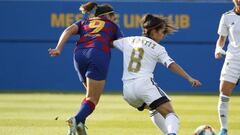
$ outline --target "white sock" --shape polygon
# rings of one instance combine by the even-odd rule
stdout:
[[[164,133],[162,134],[167,134],[168,133],[167,130],[165,123],[165,119],[160,113],[155,110],[151,110],[153,111],[149,111],[150,115],[150,117],[155,126],[156,126]]]
[[[166,117],[165,121],[168,132],[168,134],[175,133],[173,134],[177,134],[179,126],[179,120],[175,113],[169,113]]]
[[[228,127],[228,111],[229,105],[228,105],[230,98],[230,97],[220,94],[218,105],[218,111],[220,123],[221,124],[221,128],[223,128],[227,129]]]

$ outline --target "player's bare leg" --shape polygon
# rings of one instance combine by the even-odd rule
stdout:
[[[77,127],[77,125],[75,117],[72,117],[70,118],[66,121],[69,127],[67,134],[68,135],[76,135]],[[82,83],[85,88],[85,90],[87,90],[87,86],[86,82],[82,82]],[[83,126],[84,128],[84,125]]]
[[[101,80],[99,81],[93,80],[89,78],[87,78],[87,86],[88,86],[87,88],[86,99],[92,102],[96,105],[98,104],[99,100],[104,88],[105,82],[105,80]]]
[[[179,120],[177,116],[174,112],[173,108],[170,102],[167,102],[163,104],[156,108],[157,111],[162,114],[163,117],[165,117],[165,122],[168,132],[168,134],[166,135],[177,135],[179,124]]]
[[[236,85],[237,84],[226,81],[221,81],[220,84],[219,89],[220,93],[219,97],[218,108],[219,120],[221,125],[221,129],[219,135],[227,135],[228,123],[228,117],[229,103],[230,97],[234,88],[235,88]]]
[[[105,80],[101,80],[99,81],[88,78],[86,80],[86,96],[83,101],[81,107],[80,111],[78,113],[75,117],[76,118],[77,130],[78,135],[87,135],[85,127],[85,121],[88,116],[94,111],[95,107],[98,103],[101,95],[102,94],[105,83]]]

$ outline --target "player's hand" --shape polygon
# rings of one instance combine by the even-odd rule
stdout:
[[[222,54],[219,52],[220,53],[215,53],[215,59],[221,59],[222,58]]]
[[[55,49],[49,48],[48,51],[51,57],[55,57],[59,55],[60,55],[61,51],[57,49]]]
[[[224,51],[221,47],[216,47],[215,52],[215,58],[217,59],[221,59],[223,55],[226,55],[225,49]]]
[[[193,88],[194,87],[198,87],[202,85],[200,81],[193,78],[190,78],[189,81]]]

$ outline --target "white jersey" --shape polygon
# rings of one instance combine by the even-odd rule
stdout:
[[[227,37],[228,36],[229,43],[227,51],[227,56],[236,56],[240,57],[240,15],[236,14],[234,11],[234,9],[223,14],[220,21],[219,25],[218,32],[219,35]]]
[[[123,52],[124,66],[124,71],[122,80],[124,81],[126,80],[144,77],[151,78],[153,78],[153,72],[157,63],[157,62],[161,63],[167,67],[172,63],[174,62],[168,55],[164,47],[159,44],[151,39],[146,37],[140,36],[135,36],[133,37],[127,37],[116,40],[113,43],[114,46]]]

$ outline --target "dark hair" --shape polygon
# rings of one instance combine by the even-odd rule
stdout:
[[[92,12],[90,11],[95,10],[94,16],[96,17],[99,16],[107,14],[114,14],[114,10],[112,6],[108,4],[98,5],[97,3],[93,2],[89,2],[83,5],[81,5],[80,9],[83,13],[88,12]]]
[[[164,32],[162,33],[167,34],[172,33],[177,31],[177,28],[168,22],[165,18],[158,15],[147,14],[143,16],[140,22],[141,23],[142,31],[143,35],[149,37],[152,30],[154,30],[154,29],[158,31],[158,30],[163,29],[164,29]]]

